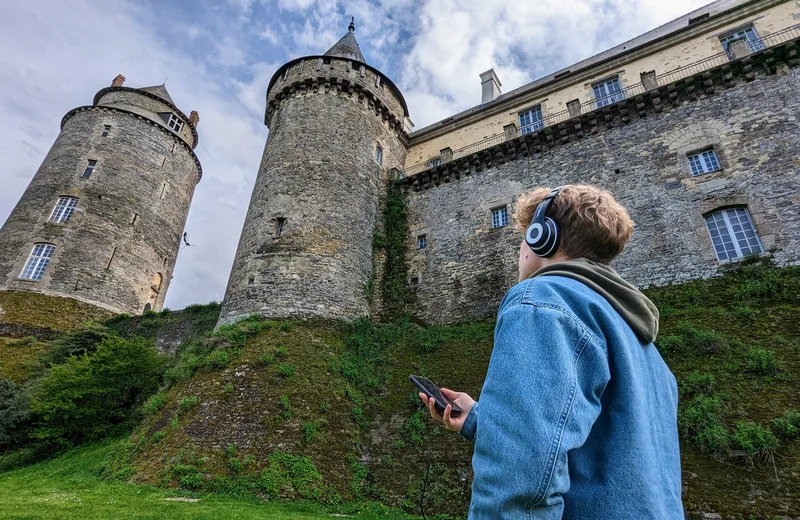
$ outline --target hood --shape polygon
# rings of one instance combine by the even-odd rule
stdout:
[[[659,316],[658,309],[646,296],[633,286],[621,278],[617,272],[609,266],[584,259],[577,259],[555,263],[541,269],[531,276],[562,276],[576,280],[586,285],[605,298],[630,326],[641,341],[648,344],[654,342],[658,334],[659,322]]]

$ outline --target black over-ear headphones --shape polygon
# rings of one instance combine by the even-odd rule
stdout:
[[[542,201],[537,207],[534,214],[530,225],[527,229],[525,237],[526,242],[534,253],[538,256],[547,258],[553,256],[557,251],[560,241],[560,233],[558,223],[547,215],[547,211],[553,200],[556,197],[563,187],[558,187],[551,191]]]

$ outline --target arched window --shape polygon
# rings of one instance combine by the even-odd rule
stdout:
[[[382,166],[383,158],[383,150],[381,146],[377,145],[375,154],[377,164]]]
[[[707,226],[718,260],[723,261],[739,258],[752,254],[757,254],[763,252],[763,247],[757,234],[748,210],[744,207],[738,207],[719,210],[705,216]]]

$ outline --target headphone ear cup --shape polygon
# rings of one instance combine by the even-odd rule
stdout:
[[[547,258],[553,256],[556,252],[560,243],[560,230],[556,221],[549,217],[545,217],[545,224],[546,232],[543,234],[541,246],[534,251],[538,256]]]

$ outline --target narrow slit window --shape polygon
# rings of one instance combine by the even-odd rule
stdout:
[[[165,183],[163,183],[162,188],[160,195],[161,200],[162,199],[165,197],[165,193],[167,188],[167,184]]]
[[[420,249],[425,249],[427,245],[427,238],[425,234],[417,236],[417,248]]]
[[[281,217],[277,218],[276,217],[275,233],[274,235],[276,238],[282,236],[284,231],[286,220],[286,218]]]
[[[713,149],[712,149],[689,155],[688,159],[693,176],[695,176],[720,170],[721,168],[717,156]]]
[[[378,165],[382,165],[383,161],[383,151],[382,147],[379,145],[377,146],[376,147],[376,151],[375,155],[376,157],[376,161]]]
[[[93,172],[98,161],[94,160],[88,160],[87,165],[84,171],[81,176],[81,178],[89,178]]]
[[[135,225],[137,223],[139,215],[137,214],[139,213],[134,213],[134,214],[131,220],[131,225]]]
[[[104,125],[103,128],[103,130],[101,134],[101,137],[107,137],[109,134],[111,127],[111,125]]]
[[[114,247],[108,261],[106,268],[107,270],[110,269],[111,265],[116,253],[117,249],[117,247]]]
[[[41,279],[55,251],[55,246],[50,244],[35,244],[31,253],[28,258],[20,276],[21,279],[36,280]]]
[[[739,258],[753,254],[759,254],[764,250],[754,226],[748,210],[743,207],[721,210],[705,216],[707,226],[718,260],[723,261]]]
[[[492,228],[497,228],[504,227],[508,225],[508,216],[507,207],[500,207],[492,210]]]
[[[67,223],[70,219],[77,205],[78,199],[73,197],[59,197],[59,198],[50,216],[49,221],[53,223]]]

